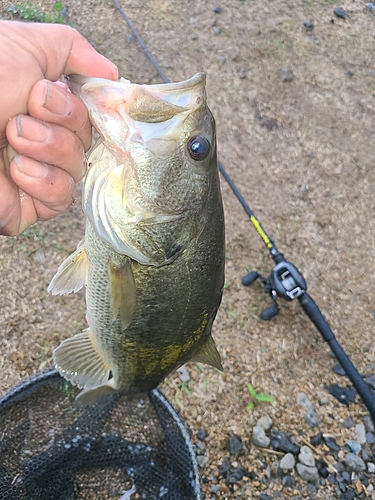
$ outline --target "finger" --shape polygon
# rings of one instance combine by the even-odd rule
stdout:
[[[60,126],[39,121],[29,116],[18,115],[8,123],[6,131],[8,142],[16,152],[39,162],[47,163],[59,167],[64,170],[77,182],[82,178],[85,173],[86,167],[83,145],[73,132]]]
[[[19,219],[17,231],[19,233],[38,220],[46,220],[56,216],[64,211],[71,205],[76,192],[74,179],[66,172],[60,168],[36,161],[24,156],[16,155],[10,163],[10,175],[12,179],[21,191]]]
[[[0,184],[2,188],[0,200],[0,234],[8,236],[13,236],[19,234],[18,227],[19,229],[20,213],[20,206],[19,189],[5,173],[4,169],[0,169]]]
[[[92,127],[85,107],[81,100],[71,93],[66,85],[61,82],[51,82],[47,80],[41,80],[35,84],[30,94],[28,106],[29,114],[38,119],[47,122],[57,124],[70,130],[80,139],[83,144],[85,150],[88,150],[91,145],[91,136]]]

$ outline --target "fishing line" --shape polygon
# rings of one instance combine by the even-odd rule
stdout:
[[[230,177],[219,160],[218,165],[219,170],[248,216],[250,221],[268,249],[276,265],[267,279],[254,270],[241,279],[244,286],[250,286],[258,277],[263,284],[265,292],[273,299],[273,305],[264,310],[261,314],[262,320],[271,320],[279,311],[278,298],[282,298],[288,301],[298,298],[302,308],[329,346],[368,410],[375,423],[375,396],[340,345],[317,305],[307,293],[307,284],[304,278],[295,265],[287,261],[284,256],[277,248],[273,240],[269,237]],[[170,82],[148,49],[144,41],[122,8],[117,0],[113,0],[114,3],[147,57],[151,62],[165,84]]]

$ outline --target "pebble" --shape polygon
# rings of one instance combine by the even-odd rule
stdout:
[[[316,466],[321,477],[326,478],[329,476],[329,472],[324,461],[320,460],[317,460],[316,462]]]
[[[134,39],[133,35],[129,34],[127,37],[127,41],[128,43],[132,43]]]
[[[296,483],[294,477],[287,475],[282,480],[282,484],[284,487],[295,488]]]
[[[226,57],[221,55],[217,57],[217,59],[220,64],[224,64],[226,61]]]
[[[264,428],[257,425],[257,426],[253,427],[252,441],[254,445],[264,448],[268,448],[270,444],[270,437],[266,436]]]
[[[241,481],[244,475],[244,469],[239,465],[236,467],[231,467],[227,473],[226,478],[228,483],[229,483],[233,484],[238,482]]]
[[[318,37],[314,34],[312,34],[311,37],[312,41],[317,45],[321,44],[320,43],[320,41]]]
[[[191,17],[190,16],[189,23],[192,25],[197,23],[197,18]]]
[[[220,486],[218,485],[211,485],[210,490],[211,493],[218,493],[219,489],[220,491]]]
[[[324,396],[319,400],[319,404],[322,406],[325,406],[329,404],[330,403],[330,399],[326,396]]]
[[[316,467],[307,466],[303,464],[299,463],[297,465],[297,471],[299,476],[303,479],[310,482],[314,482],[319,481],[319,475],[318,471]]]
[[[276,477],[280,475],[280,465],[279,461],[274,461],[271,465],[270,471],[271,475],[272,476]]]
[[[350,388],[351,387],[341,387],[337,384],[333,384],[329,386],[325,386],[325,389],[334,397],[339,401],[344,404],[349,405],[349,403],[354,402],[355,399],[357,394],[355,390]]]
[[[190,378],[188,370],[186,366],[184,365],[177,369],[177,371],[178,375],[182,383],[187,384],[190,380]]]
[[[341,376],[345,376],[346,374],[346,373],[343,368],[341,364],[339,363],[338,363],[334,365],[333,370],[335,373]]]
[[[292,453],[296,455],[300,452],[300,447],[295,444],[291,439],[289,439],[285,433],[280,431],[273,431],[271,434],[271,445],[274,450],[278,451],[282,451],[286,453]]]
[[[302,446],[299,453],[298,458],[299,462],[305,465],[310,466],[315,466],[315,461],[312,450],[307,446]]]
[[[314,484],[310,482],[307,485],[307,491],[311,493],[315,493],[317,490]]]
[[[314,26],[312,22],[310,21],[306,21],[305,20],[304,25],[306,29],[306,31],[310,32],[311,31],[314,29]]]
[[[199,467],[204,468],[206,466],[208,459],[203,455],[198,455],[197,458],[197,460]]]
[[[345,456],[344,460],[345,464],[352,470],[356,472],[360,472],[365,470],[366,468],[365,464],[361,458],[355,454],[353,453],[349,453]]]
[[[318,427],[319,425],[319,418],[314,408],[312,407],[305,412],[304,419],[308,426],[309,425],[311,427]]]
[[[360,444],[357,442],[353,440],[348,440],[346,444],[352,453],[354,453],[357,455],[359,454],[362,448]]]
[[[363,418],[363,422],[367,431],[375,433],[375,428],[374,423],[371,418],[370,415],[365,415]]]
[[[346,417],[342,424],[344,428],[351,428],[355,426],[355,424],[353,420],[349,417]]]
[[[360,445],[367,443],[366,442],[366,434],[365,427],[363,423],[360,423],[355,426],[355,431],[356,439]]]
[[[282,82],[288,82],[293,80],[294,75],[292,70],[287,68],[284,68],[280,70],[280,72],[279,77]]]
[[[334,14],[338,17],[344,19],[346,18],[346,14],[344,9],[340,7],[339,8],[335,8],[334,10]]]
[[[242,446],[242,439],[235,435],[230,435],[227,441],[227,445],[226,447],[231,455],[235,455],[236,454],[241,450]]]
[[[273,422],[269,415],[264,415],[257,420],[257,422],[256,426],[261,427],[266,431],[266,432],[270,430],[273,424]]]
[[[366,435],[366,442],[369,444],[375,444],[375,438],[374,434],[370,433],[372,432],[367,432]]]
[[[296,401],[298,405],[304,408],[309,408],[313,405],[312,404],[307,395],[303,392],[299,392],[296,397]]]
[[[324,433],[320,432],[319,433],[315,435],[310,438],[310,443],[315,447],[321,444],[323,439],[323,434]]]
[[[272,500],[270,496],[267,494],[261,494],[259,497],[260,500]]]
[[[372,2],[368,2],[365,4],[368,9],[370,10],[370,9],[375,11],[375,4],[372,3]]]
[[[215,13],[217,14],[221,14],[222,12],[222,8],[220,7],[216,7],[214,10]]]
[[[212,28],[214,32],[215,35],[220,35],[221,31],[221,29],[215,25],[213,25]]]
[[[199,429],[197,433],[197,439],[202,440],[200,441],[204,441],[207,436],[208,436],[207,432],[203,429]]]
[[[280,464],[280,469],[285,470],[291,470],[294,468],[295,464],[295,458],[293,454],[292,453],[288,453],[281,459]]]
[[[325,438],[324,439],[325,443],[329,449],[330,449],[333,451],[339,451],[340,449],[339,445],[336,442],[334,438],[327,437]]]
[[[371,462],[368,462],[367,464],[368,472],[373,473],[375,473],[375,464]]]
[[[372,386],[373,389],[375,389],[375,374],[370,376],[369,376],[365,378],[365,380],[368,384]]]

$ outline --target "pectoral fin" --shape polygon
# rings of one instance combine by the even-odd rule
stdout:
[[[217,349],[213,339],[210,334],[207,340],[200,349],[193,357],[191,360],[195,362],[201,362],[209,365],[223,372],[223,367],[222,367],[220,355]]]
[[[59,267],[48,288],[48,291],[55,295],[62,295],[78,291],[86,284],[87,278],[87,254],[85,246],[81,243],[76,250],[66,259],[63,262]]]
[[[83,330],[83,332],[63,341],[53,352],[54,363],[56,368],[64,378],[80,388],[89,389],[93,388],[109,381],[110,367],[100,352],[90,329]]]
[[[120,313],[120,315],[122,330],[125,330],[129,325],[131,323],[136,303],[136,291],[134,278],[130,259],[125,259],[120,265],[111,261],[109,264],[110,288],[112,319],[115,320]]]

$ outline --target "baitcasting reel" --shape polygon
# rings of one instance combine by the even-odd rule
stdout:
[[[249,286],[259,278],[263,285],[265,291],[273,300],[274,304],[268,308],[264,309],[260,315],[261,319],[268,321],[278,314],[280,309],[277,300],[280,297],[286,300],[290,301],[301,296],[307,290],[307,284],[303,276],[293,264],[287,261],[282,257],[284,259],[277,263],[268,279],[260,275],[256,270],[249,273],[242,278],[242,284],[245,286]]]

